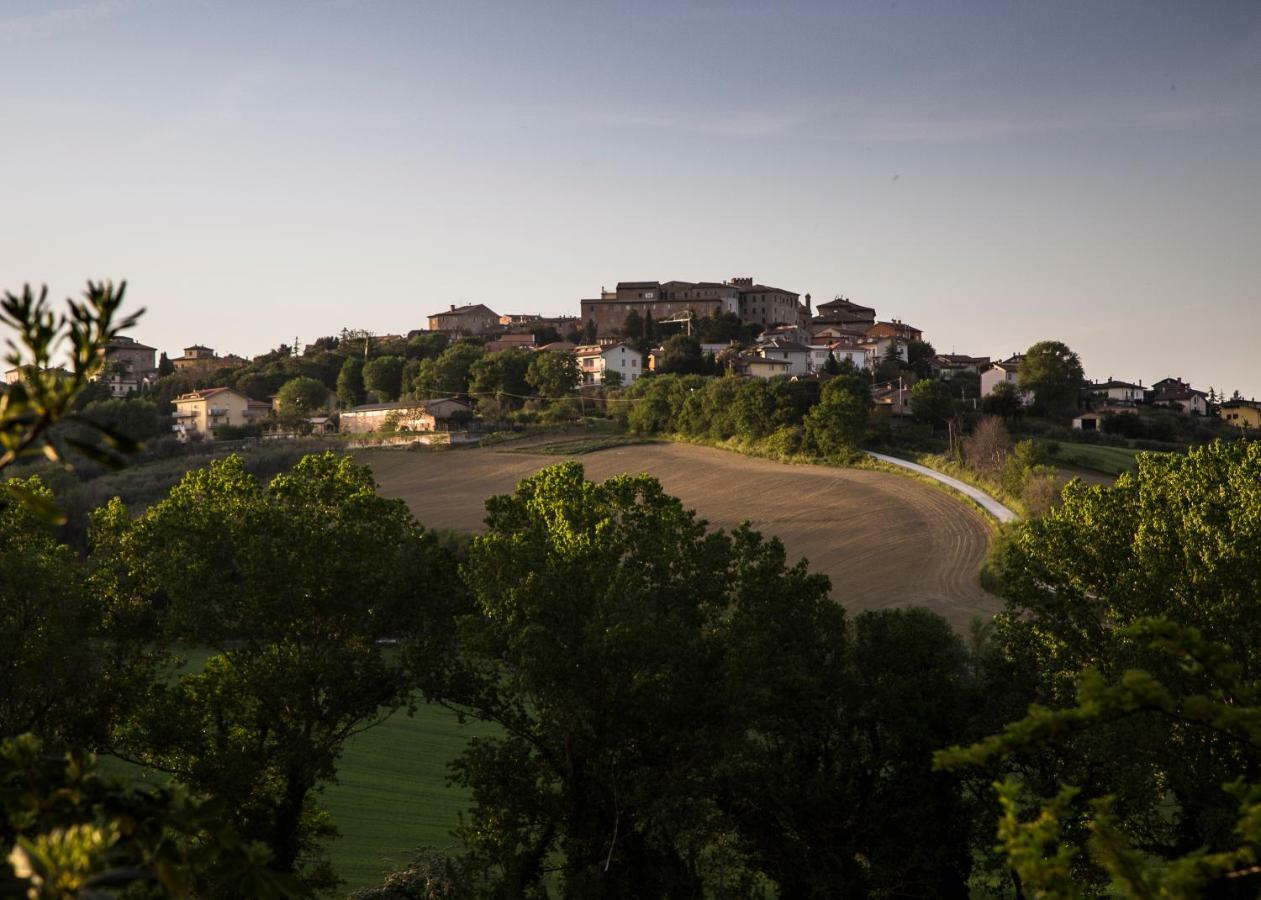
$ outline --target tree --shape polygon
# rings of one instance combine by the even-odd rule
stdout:
[[[158,377],[164,377],[172,374],[176,371],[173,363],[168,357],[166,353],[162,352],[159,357],[157,372]]]
[[[841,374],[841,367],[833,352],[829,349],[828,357],[824,364],[823,370],[826,374],[835,376]]]
[[[475,361],[470,368],[470,392],[479,398],[492,399],[510,406],[520,406],[530,389],[527,372],[537,353],[533,351],[518,349],[509,349],[485,355]]]
[[[1042,797],[1058,830],[1052,838],[1064,848],[1063,876],[1089,894],[1116,878],[1120,862],[1132,873],[1151,869],[1213,877],[1217,896],[1256,894],[1256,877],[1224,879],[1221,863],[1240,863],[1241,832],[1255,862],[1261,836],[1256,831],[1261,742],[1238,726],[1255,719],[1261,688],[1261,646],[1238,637],[1255,627],[1255,604],[1261,585],[1261,444],[1217,442],[1182,455],[1140,455],[1136,474],[1122,476],[1108,489],[1070,482],[1060,506],[1024,523],[999,545],[990,569],[1008,604],[995,630],[1003,666],[998,683],[1023,684],[1020,710],[1034,702],[1027,718],[977,747],[973,762],[1005,762],[1004,773],[1021,778],[1025,790]],[[1009,785],[1010,817],[1004,821],[1015,853],[1031,837]],[[1185,888],[1169,896],[1200,896],[1198,889]]]
[[[695,377],[682,377],[674,375],[654,375],[650,377],[642,377],[629,389],[628,396],[633,402],[628,405],[627,418],[628,428],[639,433],[668,433],[675,430],[678,417],[689,393],[703,387],[703,380]]]
[[[90,402],[79,411],[82,417],[105,426],[112,431],[138,443],[170,432],[169,422],[164,424],[156,405],[147,399],[124,399],[112,398]],[[88,439],[90,434],[84,429],[81,438]]]
[[[584,480],[582,466],[571,462],[552,467],[520,483],[515,494],[488,500],[488,534],[475,539],[465,571],[478,613],[464,621],[462,666],[432,690],[469,715],[499,724],[497,736],[473,740],[455,768],[457,780],[472,789],[475,805],[463,837],[471,857],[502,873],[501,896],[532,896],[548,865],[558,865],[566,896],[700,896],[703,880],[694,862],[714,837],[713,776],[724,746],[741,731],[742,715],[724,693],[724,622],[735,605],[758,606],[766,596],[827,603],[827,580],[784,565],[783,547],[743,528],[732,535],[711,532],[648,476],[619,476],[597,485]]]
[[[562,337],[560,333],[555,326],[549,325],[534,328],[534,337],[536,346],[544,346],[548,344],[561,341]]]
[[[707,343],[745,343],[751,341],[753,336],[749,327],[735,313],[715,311],[708,316],[696,319],[697,333],[701,341]]]
[[[362,372],[364,385],[367,390],[373,392],[384,402],[396,402],[402,391],[402,373],[405,359],[397,356],[382,356],[371,359],[364,364]]]
[[[897,896],[968,897],[971,817],[964,804],[959,778],[933,772],[933,752],[966,735],[975,696],[964,645],[943,618],[921,609],[867,612],[847,624],[840,606],[826,598],[803,598],[799,592],[782,592],[737,605],[730,627],[728,690],[733,702],[748,710],[749,720],[727,766],[730,780],[723,789],[724,803],[761,869],[777,883],[780,896]]]
[[[1034,409],[1042,415],[1053,416],[1065,416],[1079,408],[1080,394],[1085,382],[1083,369],[1078,355],[1066,345],[1057,341],[1041,341],[1030,347],[1020,365],[1018,373],[1018,385],[1021,391],[1032,392]]]
[[[626,339],[635,340],[642,338],[644,335],[644,321],[637,309],[631,309],[627,314],[624,320],[621,333]]]
[[[59,756],[30,734],[0,741],[0,843],[6,852],[0,883],[6,897],[193,897],[243,896],[271,900],[309,896],[294,880],[268,869],[266,848],[241,841],[218,800],[190,798],[179,786],[135,787],[102,773],[93,757],[77,749]]]
[[[288,419],[301,419],[310,417],[327,406],[329,392],[326,386],[316,379],[301,376],[284,383],[277,395],[278,411],[281,416]]]
[[[910,399],[913,416],[917,422],[930,425],[935,429],[942,427],[954,412],[953,400],[948,387],[942,383],[931,379],[918,381],[912,389]]]
[[[438,332],[417,334],[408,341],[406,354],[408,358],[417,359],[436,359],[446,350],[449,344],[449,339],[444,333]]]
[[[435,359],[424,359],[412,389],[420,399],[428,399],[467,394],[469,390],[470,372],[474,363],[483,356],[485,350],[479,345],[462,341],[447,348]]]
[[[379,497],[367,468],[327,452],[309,457],[265,485],[247,473],[235,455],[187,474],[166,498],[133,520],[117,499],[93,519],[93,546],[103,592],[120,604],[154,610],[156,641],[211,649],[204,667],[160,681],[117,735],[117,749],[125,757],[174,776],[195,790],[223,800],[243,836],[267,845],[279,870],[300,875],[311,888],[329,883],[320,843],[331,831],[316,801],[316,790],[332,779],[344,742],[407,703],[414,681],[412,667],[437,666],[450,637],[445,624],[461,593],[453,582],[451,561],[398,501]],[[382,644],[387,639],[403,644],[402,656]]]
[[[1004,419],[1013,419],[1020,415],[1024,407],[1021,391],[1009,382],[1003,381],[996,385],[989,394],[982,398],[981,405],[982,410],[986,415],[998,417]]]
[[[548,399],[565,397],[574,391],[580,380],[580,374],[575,357],[571,353],[544,351],[539,351],[534,354],[527,368],[525,380],[536,392],[539,396]]]
[[[891,339],[875,371],[875,376],[878,381],[889,382],[895,381],[901,377],[905,364],[901,354],[900,343],[895,339]]]
[[[920,379],[928,379],[933,377],[931,363],[936,353],[932,344],[924,341],[910,341],[907,345],[907,367]]]
[[[643,334],[645,339],[649,341],[653,341],[657,339],[660,333],[654,321],[651,311],[647,310],[644,315],[643,324]]]
[[[587,344],[594,344],[598,336],[598,330],[596,324],[593,319],[589,319],[583,330],[583,342]]]
[[[122,454],[136,450],[136,443],[105,425],[74,412],[76,402],[105,364],[105,346],[121,332],[133,326],[141,313],[118,319],[127,284],[123,281],[116,291],[110,282],[94,283],[89,281],[82,302],[67,300],[68,312],[59,316],[48,307],[46,287],[37,294],[27,285],[19,296],[7,291],[0,301],[0,322],[16,332],[4,360],[22,374],[0,397],[0,471],[18,461],[41,453],[57,462],[63,462],[63,451],[50,432],[61,421],[79,424],[101,437],[101,445],[70,436],[63,443],[92,459],[119,465]],[[49,518],[59,518],[56,509],[37,495],[24,492],[20,484],[8,480],[0,490]],[[53,355],[64,343],[70,347],[70,369],[54,365]]]
[[[822,388],[819,403],[810,410],[803,422],[804,434],[808,445],[817,453],[826,457],[842,456],[856,451],[864,438],[871,410],[870,388],[863,376],[843,375],[832,378]]]
[[[700,344],[696,339],[685,335],[674,335],[663,344],[664,355],[660,371],[665,374],[703,374],[704,362]]]
[[[342,404],[348,408],[364,403],[365,390],[363,378],[363,363],[359,358],[351,356],[346,358],[339,373],[336,384],[336,392]]]
[[[624,379],[622,372],[614,370],[607,370],[602,377],[602,385],[606,388],[613,389],[617,389],[622,386]]]
[[[56,540],[51,524],[32,511],[53,506],[53,495],[36,477],[15,482],[15,491],[34,500],[30,507],[10,501],[0,507],[0,737],[35,732],[51,747],[99,745],[108,730],[112,712],[125,694],[122,674],[111,669],[112,654],[100,648],[108,612],[90,595],[85,567],[74,550]]]

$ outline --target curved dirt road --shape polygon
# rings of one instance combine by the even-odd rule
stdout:
[[[729,528],[746,519],[764,533],[781,537],[792,561],[806,556],[812,569],[831,577],[833,597],[852,611],[911,605],[933,608],[963,632],[972,616],[990,617],[1000,606],[999,600],[981,588],[977,575],[988,546],[989,530],[981,516],[959,500],[913,480],[889,473],[814,466],[793,466],[704,447],[667,443],[619,447],[575,457],[594,481],[622,473],[647,472],[714,526]],[[518,480],[566,457],[502,449],[481,449],[428,453],[385,450],[360,452],[357,458],[370,464],[384,494],[403,498],[420,521],[431,528],[482,530],[485,497],[512,491]]]

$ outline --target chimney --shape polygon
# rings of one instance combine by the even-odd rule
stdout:
[[[807,314],[811,314],[811,302],[812,298],[810,293],[805,293],[805,306]]]
[[[450,304],[450,311],[454,312],[456,308],[454,304]]]

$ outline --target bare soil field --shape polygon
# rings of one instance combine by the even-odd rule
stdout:
[[[664,443],[611,448],[578,456],[590,480],[601,480],[617,474],[646,472],[659,479],[663,487],[715,527],[730,528],[745,520],[765,534],[779,536],[793,561],[806,556],[812,569],[831,577],[833,597],[852,612],[917,604],[937,611],[963,632],[972,616],[990,617],[1001,603],[979,585],[978,571],[987,550],[990,529],[981,516],[962,501],[912,479],[888,473],[816,466],[794,466],[693,445]],[[361,451],[356,458],[370,465],[384,495],[401,497],[426,527],[478,531],[484,528],[484,500],[491,495],[511,492],[519,480],[566,457],[512,449],[482,448],[443,452]]]

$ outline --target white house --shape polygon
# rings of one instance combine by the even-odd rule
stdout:
[[[831,342],[833,343],[813,344],[808,347],[810,355],[809,360],[812,372],[824,372],[829,355],[833,356],[842,367],[847,361],[857,369],[862,370],[866,364],[866,352],[864,348],[843,342]]]
[[[999,384],[1010,384],[1013,388],[1017,388],[1019,367],[1025,356],[1017,354],[1006,360],[994,363],[982,371],[980,388],[982,396],[990,396]],[[1033,401],[1033,393],[1029,391],[1024,391],[1020,394],[1023,405],[1029,406]]]
[[[628,386],[634,383],[643,372],[643,354],[625,344],[619,343],[606,346],[589,345],[576,348],[575,353],[584,385],[599,385],[604,383],[607,374],[611,372],[620,373],[622,386]]]
[[[781,360],[790,364],[787,374],[792,375],[806,374],[810,371],[811,351],[807,346],[786,340],[774,340],[759,345],[755,348],[755,352],[764,359]]]
[[[1096,396],[1106,398],[1109,402],[1130,403],[1142,403],[1145,398],[1145,389],[1142,385],[1109,379],[1108,381],[1091,384],[1088,389],[1090,393]]]
[[[865,365],[873,369],[877,368],[889,352],[890,346],[895,345],[897,349],[897,355],[904,363],[909,360],[907,344],[903,339],[895,336],[866,337],[862,342],[866,356]]]

